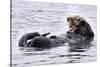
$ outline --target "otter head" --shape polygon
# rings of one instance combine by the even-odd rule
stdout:
[[[69,27],[70,31],[69,29],[70,32],[74,32],[80,28],[80,26],[84,25],[83,26],[86,24],[84,18],[79,16],[72,16],[67,18],[67,22],[69,23]]]

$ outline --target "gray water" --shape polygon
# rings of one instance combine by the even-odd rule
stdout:
[[[23,67],[31,65],[36,65],[51,64],[74,63],[91,62],[97,61],[96,60],[96,40],[97,36],[96,25],[96,6],[90,5],[79,5],[71,4],[53,3],[46,3],[40,2],[26,1],[16,0],[12,0],[12,19],[12,30],[11,28],[12,38],[11,36],[12,40],[12,66],[15,67]],[[70,16],[74,16],[72,15],[77,15],[82,16],[85,18],[92,28],[92,29],[95,34],[93,41],[89,42],[90,43],[85,43],[85,45],[81,44],[81,46],[76,44],[77,45],[71,45],[67,43],[63,44],[62,46],[56,47],[50,49],[38,50],[34,48],[20,48],[18,45],[19,39],[26,33],[34,32],[38,32],[42,34],[44,33],[51,32],[51,33],[48,37],[51,35],[56,35],[60,36],[68,31],[68,24],[66,20],[67,17]]]

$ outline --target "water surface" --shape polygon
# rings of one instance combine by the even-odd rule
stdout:
[[[11,28],[12,36],[12,66],[15,67],[23,67],[31,65],[50,64],[73,63],[91,62],[96,61],[96,36],[97,38],[96,31],[96,6],[90,5],[79,5],[71,4],[53,3],[44,3],[40,2],[26,1],[16,0],[12,0],[12,30]],[[90,42],[88,41],[85,43],[73,45],[66,43],[61,46],[52,48],[50,49],[44,49],[44,50],[32,48],[19,48],[18,43],[20,37],[26,33],[34,32],[38,32],[42,34],[43,33],[51,32],[51,33],[48,37],[51,35],[59,35],[59,36],[66,33],[68,30],[68,24],[66,20],[67,17],[70,16],[74,16],[72,15],[77,15],[84,16],[85,18],[88,22],[92,28],[92,29],[95,34],[93,41]]]

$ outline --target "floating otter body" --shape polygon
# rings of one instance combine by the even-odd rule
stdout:
[[[85,40],[86,40],[86,37],[82,37],[81,35],[73,33],[74,32],[67,32],[66,36],[65,37],[61,37],[55,36],[47,37],[45,36],[51,33],[48,33],[41,35],[39,33],[35,32],[36,33],[28,33],[22,36],[22,37],[19,41],[19,47],[30,47],[43,48],[48,48],[53,47],[60,46],[67,42],[68,43],[75,44],[76,43],[80,43]]]
[[[48,37],[45,36],[51,33],[48,33],[40,35],[40,34],[36,32],[34,33],[28,33],[22,36],[20,40],[19,41],[19,46],[22,47],[33,47],[42,48],[46,48],[58,46],[65,43],[67,41],[66,38],[54,36]]]
[[[22,36],[20,40],[19,41],[19,47],[30,47],[43,48],[47,48],[52,47],[59,46],[67,42],[70,43],[75,44],[76,43],[80,43],[85,40],[89,38],[85,37],[84,37],[78,34],[76,34],[73,32],[67,31],[69,32],[67,32],[65,37],[63,37],[55,36],[47,37],[45,36],[51,33],[48,33],[40,35],[40,34],[36,32],[32,33],[28,33]]]

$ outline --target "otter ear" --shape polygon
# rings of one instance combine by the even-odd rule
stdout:
[[[80,23],[81,26],[85,26],[86,22],[85,20],[82,20]]]

